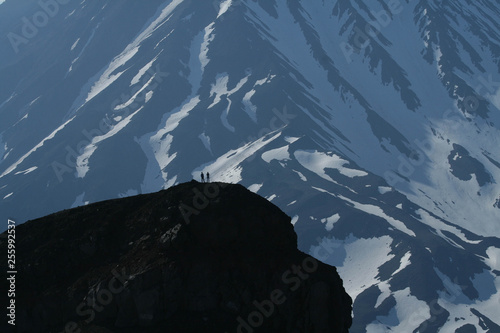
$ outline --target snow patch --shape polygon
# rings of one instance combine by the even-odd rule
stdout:
[[[381,293],[377,299],[375,306],[375,308],[378,308],[383,302],[385,300],[389,297],[391,296],[390,284],[386,281],[383,281],[378,284],[378,287]]]
[[[130,83],[130,86],[132,86],[139,83],[141,78],[142,78],[147,71],[152,67],[154,63],[157,59],[159,55],[156,56],[156,57],[139,70],[137,74],[133,77]]]
[[[30,168],[29,168],[25,170],[16,172],[15,175],[21,174],[25,175],[30,173],[34,171],[39,167],[35,166]]]
[[[500,248],[493,247],[489,247],[486,251],[488,258],[484,259],[484,262],[493,270],[495,270],[500,271]]]
[[[389,331],[396,332],[413,332],[425,321],[431,318],[431,314],[430,309],[427,303],[418,299],[410,293],[410,288],[405,288],[407,289],[396,291],[393,295],[397,304],[387,317],[377,317],[377,321],[370,324],[365,328],[368,333],[383,332],[388,332],[388,326],[390,327]],[[398,323],[395,327],[394,322]]]
[[[260,190],[263,185],[264,184],[253,184],[249,186],[248,189],[249,190],[255,193],[256,193]]]
[[[344,165],[349,164],[349,162],[341,158],[335,154],[330,154],[316,151],[309,151],[299,150],[294,153],[295,157],[300,164],[309,170],[315,173],[324,179],[335,182],[331,177],[326,174],[325,169],[336,169],[343,175],[351,178],[367,176],[367,172],[362,171],[345,167]]]
[[[74,102],[67,117],[71,116],[92,99],[118,79],[126,70],[116,73],[115,72],[133,58],[138,52],[141,45],[160,25],[169,20],[170,15],[173,11],[184,0],[172,0],[162,11],[154,21],[139,34],[132,43],[129,44],[119,55],[114,58],[108,66],[103,69],[91,79],[89,81],[82,90],[81,94]]]
[[[500,304],[500,277],[494,276],[488,271],[484,271],[480,274],[476,274],[472,280],[474,287],[478,292],[478,299],[471,300],[462,292],[466,287],[453,282],[450,278],[435,268],[436,273],[441,279],[446,289],[439,292],[439,297],[438,304],[458,318],[463,320],[458,323],[455,321],[448,321],[442,329],[443,332],[453,332],[460,327],[467,323],[476,326],[477,329],[485,328],[478,326],[478,317],[472,313],[470,309],[475,309],[487,317],[499,326],[500,324],[500,319],[498,316],[498,304]]]
[[[174,138],[170,133],[177,128],[182,120],[187,117],[192,110],[197,106],[200,101],[200,96],[195,96],[180,108],[180,110],[174,110],[169,114],[164,126],[148,139],[157,163],[161,171],[162,177],[166,182],[168,178],[167,173],[164,171],[177,155],[177,153],[170,154],[170,147]]]
[[[4,156],[8,149],[8,146],[6,142],[4,144],[3,139],[3,133],[0,133],[0,165],[3,162]]]
[[[244,84],[248,81],[249,77],[248,76],[241,79],[234,88],[230,90],[228,89],[229,77],[227,73],[224,73],[217,75],[215,84],[211,84],[210,97],[215,95],[214,102],[207,108],[211,108],[220,102],[222,96],[227,95],[228,98],[233,94],[240,90]]]
[[[320,219],[322,220],[320,221],[325,224],[325,228],[327,231],[331,231],[332,230],[335,223],[339,221],[340,217],[341,216],[337,213],[327,218]]]
[[[380,194],[384,194],[392,191],[392,189],[393,188],[384,186],[380,186],[379,185],[378,190]]]
[[[78,156],[76,160],[76,173],[78,178],[84,178],[90,169],[89,164],[89,160],[97,148],[97,144],[113,136],[118,133],[129,124],[133,117],[144,108],[140,107],[139,109],[118,123],[112,126],[110,130],[105,134],[98,136],[94,137],[90,143],[83,149],[83,153]]]
[[[1,108],[12,100],[17,94],[14,92],[9,98],[0,104],[0,108]]]
[[[256,81],[252,89],[245,94],[242,100],[243,106],[244,104],[244,109],[245,111],[255,124],[256,122],[257,124],[257,106],[256,106],[251,102],[251,98],[255,95],[256,91],[256,87],[264,85],[264,84],[269,82],[276,76],[274,75],[269,75],[266,78]]]
[[[221,121],[224,126],[231,132],[235,132],[235,128],[228,123],[228,118],[232,103],[230,96],[239,90],[248,80],[248,76],[241,79],[233,90],[228,90],[227,86],[229,81],[229,77],[226,72],[225,73],[217,75],[215,84],[212,84],[210,93],[210,97],[215,96],[214,100],[208,108],[211,108],[216,105],[221,101],[223,96],[226,96],[228,103],[226,109],[222,112],[221,117]]]
[[[28,157],[34,152],[44,145],[45,142],[50,140],[54,138],[56,134],[60,131],[70,122],[75,118],[73,117],[65,122],[61,125],[48,136],[45,138],[27,153],[24,155],[19,159],[5,171],[0,175],[0,179],[1,178],[10,173],[14,170]]]
[[[71,63],[70,67],[67,72],[65,76],[66,77],[72,71],[73,67],[73,66],[79,59],[85,51],[87,47],[93,39],[96,32],[100,25],[100,23],[93,28],[93,29],[87,41],[79,53],[73,60]],[[80,39],[81,38],[78,38],[73,45],[71,49],[71,51],[77,46]]]
[[[67,15],[64,19],[65,20],[73,15],[76,11],[76,9],[75,9],[68,14]]]
[[[269,163],[273,160],[283,161],[290,160],[290,156],[288,152],[288,146],[284,146],[279,148],[273,149],[263,153],[261,156],[262,159],[268,163]]]
[[[74,49],[78,44],[80,40],[80,38],[78,38],[73,44],[71,47],[71,51],[75,50]]]
[[[148,159],[145,176],[141,188],[143,193],[157,191],[163,187],[167,188],[174,185],[177,180],[177,174],[169,178],[166,168],[176,157],[177,153],[170,154],[170,148],[173,141],[173,136],[170,132],[176,129],[180,122],[189,115],[192,110],[198,105],[200,99],[197,93],[201,85],[202,73],[198,55],[200,45],[203,40],[203,30],[191,41],[189,62],[186,67],[188,68],[189,72],[187,79],[191,86],[191,95],[186,98],[178,108],[164,115],[161,123],[166,125],[160,125],[156,132],[149,133],[136,140],[141,146]],[[200,139],[207,145],[210,141],[203,141],[209,137],[201,135]]]
[[[393,217],[387,215],[380,207],[373,205],[356,202],[341,195],[338,195],[339,198],[348,202],[353,205],[354,208],[365,212],[372,215],[377,216],[384,219],[392,226],[396,229],[405,233],[412,237],[416,236],[414,232],[406,227],[406,226],[403,222],[393,218]]]
[[[176,128],[177,128],[180,122],[189,115],[189,114],[200,102],[200,97],[195,95],[190,101],[183,105],[181,109],[177,111],[172,112],[166,121],[165,125],[153,138],[159,139],[166,134],[172,132]]]
[[[209,172],[214,180],[229,182],[238,182],[242,180],[241,175],[242,169],[240,165],[243,161],[250,157],[262,148],[276,139],[281,136],[281,132],[277,133],[271,133],[255,141],[233,150],[231,150],[221,156],[217,160],[208,163],[195,169],[192,173],[193,178],[196,178],[202,172]]]
[[[294,172],[298,174],[298,175],[302,181],[307,182],[307,178],[300,172],[295,170],[293,170]]]
[[[205,134],[207,133],[201,133],[198,137],[202,142],[206,149],[213,155],[213,153],[211,149],[211,146],[210,137]]]
[[[384,236],[379,238],[361,239],[357,239],[351,236],[343,243],[337,244],[338,248],[333,251],[331,255],[320,258],[326,263],[337,267],[338,272],[342,279],[345,289],[354,301],[359,294],[371,286],[379,283],[379,267],[394,257],[391,253],[391,248],[392,238],[388,236]],[[331,240],[323,239],[321,244],[316,247],[312,247],[310,253],[319,253],[321,249],[327,249],[331,248]],[[344,258],[338,257],[341,253],[341,246],[345,252]]]
[[[283,139],[287,142],[291,144],[300,139],[299,137],[293,137],[287,136]]]
[[[269,201],[271,201],[277,197],[277,195],[275,194],[273,194],[265,198]]]
[[[151,99],[153,95],[154,92],[152,90],[148,91],[145,95],[144,100],[145,103],[148,103]]]
[[[144,85],[144,86],[139,89],[129,100],[122,104],[115,106],[114,110],[116,111],[119,110],[123,109],[131,105],[142,93],[153,81],[157,75],[153,75]],[[144,96],[145,104],[149,101],[152,96],[153,91],[148,91]]]
[[[398,269],[392,273],[392,276],[394,276],[401,271],[407,267],[411,264],[410,258],[412,253],[408,252],[401,258],[400,263],[400,265]]]
[[[255,124],[256,122],[257,124],[257,108],[251,101],[251,99],[256,92],[256,91],[252,89],[243,96],[242,102],[244,106],[245,111]]]
[[[228,10],[232,4],[232,0],[226,0],[220,4],[220,9],[218,14],[217,17],[218,18],[228,11]]]
[[[444,239],[452,245],[458,248],[463,249],[463,247],[455,242],[455,241],[446,236],[442,231],[446,231],[451,233],[459,238],[463,241],[470,244],[478,244],[482,241],[474,241],[467,239],[464,233],[457,228],[442,221],[436,218],[431,215],[426,211],[422,209],[415,210],[420,217],[420,221],[434,229],[438,235]]]
[[[205,31],[202,44],[201,44],[199,56],[199,60],[201,64],[201,69],[203,73],[206,66],[207,66],[210,60],[208,57],[208,53],[209,49],[208,47],[210,43],[216,37],[212,33],[214,29],[214,23],[212,23],[206,27],[204,31]]]

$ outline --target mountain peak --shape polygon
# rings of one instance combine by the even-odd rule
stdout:
[[[190,181],[156,193],[105,201],[64,211],[20,225],[17,230],[17,255],[22,258],[31,256],[31,260],[18,265],[18,319],[20,332],[79,331],[106,329],[112,332],[154,332],[167,329],[186,332],[232,332],[274,331],[291,332],[292,328],[304,332],[347,332],[351,322],[351,302],[335,269],[297,250],[297,238],[289,217],[270,202],[239,185]]]
[[[336,268],[353,303],[353,333],[372,331],[427,332],[499,331],[498,300],[500,296],[500,149],[500,7],[497,1],[243,0],[184,1],[180,0],[118,1],[8,0],[0,5],[0,124],[0,232],[15,222],[21,239],[31,238],[29,247],[17,261],[22,263],[33,258],[56,258],[58,264],[86,274],[50,268],[38,275],[39,283],[66,293],[65,287],[53,281],[81,280],[83,299],[94,282],[113,277],[112,270],[125,262],[128,275],[162,266],[166,260],[160,246],[180,263],[187,253],[215,253],[259,257],[263,263],[279,249],[297,248]],[[257,211],[250,201],[227,204],[225,193],[235,187],[221,188],[217,196],[197,183],[179,184],[179,199],[170,209],[164,193],[135,197],[123,206],[114,203],[83,207],[78,217],[30,225],[29,231],[20,227],[24,222],[73,207],[146,193],[153,193],[196,178],[209,171],[212,180],[240,184],[272,202],[291,218],[278,214],[263,223],[247,219]],[[38,261],[40,267],[54,267],[52,262]],[[266,215],[268,202],[257,203]],[[268,237],[274,237],[278,245],[268,244]],[[76,250],[93,253],[86,258]],[[211,219],[233,213],[232,218]]]

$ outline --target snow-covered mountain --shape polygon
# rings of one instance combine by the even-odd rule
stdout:
[[[0,220],[11,218],[20,222],[63,209],[106,199],[156,191],[209,172],[213,180],[241,183],[279,206],[292,217],[301,249],[330,264],[335,264],[354,303],[352,332],[500,332],[500,55],[500,1],[389,0],[385,1],[341,0],[306,1],[262,0],[80,1],[58,0],[22,1],[8,0],[0,5]]]

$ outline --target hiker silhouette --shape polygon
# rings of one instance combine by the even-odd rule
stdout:
[[[207,182],[210,182],[210,175],[208,171],[207,174]]]
[[[205,182],[204,178],[204,174],[202,171],[201,176],[202,183],[203,182]]]

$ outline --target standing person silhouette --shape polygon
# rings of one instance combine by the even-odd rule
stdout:
[[[204,182],[205,182],[204,178],[204,174],[205,173],[201,172],[201,181]]]
[[[207,173],[207,181],[209,184],[210,180],[210,175],[208,171]]]

